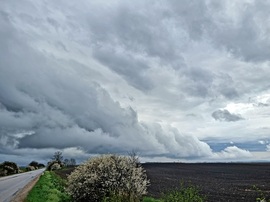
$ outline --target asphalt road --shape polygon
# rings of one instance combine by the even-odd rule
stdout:
[[[9,202],[16,194],[19,191],[24,187],[32,180],[37,176],[43,172],[44,172],[45,169],[41,169],[37,170],[24,173],[14,175],[3,177],[0,178],[0,202]]]

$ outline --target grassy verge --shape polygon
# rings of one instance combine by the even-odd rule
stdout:
[[[45,173],[41,176],[39,180],[32,190],[29,193],[25,201],[26,202],[45,202],[49,201],[58,202],[67,202],[71,201],[69,196],[65,191],[64,186],[65,188],[65,181],[55,174],[54,172],[50,171],[45,171]]]
[[[184,187],[182,183],[181,182],[180,187],[162,194],[164,195],[159,199],[155,199],[151,197],[144,197],[143,202],[201,202],[205,201],[205,197],[200,195],[197,188],[193,186]]]

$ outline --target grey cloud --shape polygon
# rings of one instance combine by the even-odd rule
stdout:
[[[238,88],[237,90],[236,83],[239,81],[235,81],[235,80],[231,75],[231,73],[224,72],[224,73],[219,72],[214,75],[213,84],[212,88],[213,88],[216,94],[215,94],[216,96],[221,95],[227,99],[232,100],[233,100],[239,97]]]
[[[269,19],[269,11],[270,6],[269,2],[265,1],[243,1],[232,4],[229,2],[216,2],[212,1],[209,5],[209,11],[214,13],[212,20],[214,27],[209,33],[215,43],[225,47],[234,55],[243,59],[247,61],[252,61],[256,62],[263,61],[268,61],[270,53],[269,50],[270,43],[268,37],[264,37],[267,35],[269,27],[269,23],[267,23],[267,19]],[[229,16],[233,14],[234,17]]]
[[[216,120],[222,121],[231,122],[242,120],[244,119],[240,116],[242,115],[230,113],[229,111],[225,109],[226,110],[218,110],[212,113],[212,117]]]
[[[165,14],[170,14],[170,10],[166,6],[159,2],[147,2],[141,1],[137,4],[129,3],[122,1],[115,6],[113,10],[109,10],[105,5],[98,5],[101,9],[93,15],[89,14],[88,21],[89,27],[99,46],[107,43],[116,45],[116,47],[121,47],[127,50],[130,50],[135,53],[139,53],[143,52],[151,57],[158,57],[169,60],[177,56],[177,44],[174,43],[173,37],[170,33],[170,26],[166,26],[170,24],[170,19],[173,20],[172,16]],[[104,12],[107,12],[106,20],[102,21],[97,20]],[[166,20],[168,20],[168,24],[166,24]]]
[[[95,51],[94,55],[101,63],[106,65],[107,66],[108,66],[121,75],[132,85],[137,88],[143,90],[150,90],[153,86],[153,85],[144,75],[144,71],[150,68],[148,67],[147,62],[139,59],[137,59],[130,55],[125,53],[124,52],[120,53],[115,52],[115,50],[100,48]]]
[[[81,64],[74,62],[69,63],[65,61],[56,59],[54,55],[43,54],[27,44],[27,40],[20,40],[25,36],[19,34],[8,19],[0,21],[1,25],[6,26],[7,29],[0,31],[0,39],[4,42],[0,49],[1,56],[0,75],[0,137],[1,153],[12,155],[12,151],[44,149],[48,148],[63,149],[81,147],[87,154],[113,152],[124,153],[133,149],[137,149],[144,155],[150,155],[183,156],[181,157],[211,155],[211,150],[208,145],[200,141],[195,137],[191,137],[180,134],[176,128],[164,128],[158,124],[151,124],[140,122],[135,111],[131,108],[124,108],[112,99],[108,91],[103,88],[101,83],[97,83],[90,79],[84,79],[78,71],[83,68]],[[4,34],[5,30],[9,30],[12,34]]]
[[[270,105],[268,104],[259,102],[258,105],[260,107],[268,107]]]
[[[161,119],[159,109],[173,120],[182,109],[187,114],[199,113],[219,108],[226,101],[240,100],[252,95],[269,89],[269,65],[260,62],[269,61],[269,40],[266,36],[267,28],[266,20],[268,3],[257,1],[247,5],[237,2],[231,9],[228,3],[212,1],[139,1],[133,2],[121,1],[91,1],[81,0],[77,2],[58,1],[18,2],[4,0],[0,10],[0,73],[0,138],[1,152],[12,154],[12,150],[32,150],[80,148],[86,153],[124,152],[133,149],[141,150],[144,155],[174,157],[205,156],[213,154],[209,146],[195,137],[184,135],[174,128],[140,121],[134,109],[126,107],[131,102],[121,103],[120,98],[128,94],[132,97],[134,107],[138,103],[143,104],[143,116],[150,117],[155,114],[155,119]],[[224,110],[219,110],[212,113],[213,118],[222,121],[237,121],[243,119],[240,115]],[[250,61],[259,63],[255,67]],[[243,5],[248,8],[241,11]]]
[[[206,1],[200,1],[200,2],[193,0],[186,0],[180,1],[174,0],[172,1],[168,1],[168,3],[173,12],[174,16],[175,18],[176,16],[178,23],[176,23],[180,26],[184,26],[187,31],[188,34],[192,40],[200,40],[205,33],[206,29],[212,28],[211,27],[211,14],[209,13]]]
[[[190,68],[187,68],[180,72],[187,78],[187,83],[185,84],[183,88],[186,93],[195,97],[208,97],[211,93],[211,88],[213,84],[214,74],[211,72],[200,67],[194,67]]]
[[[233,87],[222,86],[220,89],[221,94],[225,97],[229,99],[233,99],[238,97],[239,95],[236,89]]]
[[[170,66],[175,69],[183,68],[184,64],[183,58],[181,52],[187,44],[186,40],[180,40],[186,37],[185,32],[178,32],[173,26],[179,27],[172,16],[170,16],[170,7],[162,7],[161,2],[142,2],[135,4],[122,2],[113,9],[109,10],[103,5],[98,5],[99,11],[88,16],[87,21],[92,39],[92,43],[94,50],[93,55],[96,59],[121,75],[132,85],[141,90],[154,88],[145,71],[152,67],[150,63],[157,60],[161,65]],[[103,21],[97,20],[103,16],[106,11],[106,17]],[[174,40],[178,40],[177,44]],[[147,60],[143,59],[147,56]],[[177,33],[172,33],[176,31]]]
[[[227,30],[232,29],[230,22],[235,19],[238,23],[238,18],[231,19],[226,9],[230,4],[211,1],[202,1],[198,2],[194,1],[148,1],[150,2],[140,1],[134,3],[123,1],[117,1],[113,3],[89,2],[81,0],[80,4],[61,2],[65,5],[61,7],[53,3],[46,5],[55,14],[48,17],[44,14],[44,18],[39,17],[39,29],[44,30],[46,28],[48,30],[55,29],[57,34],[64,34],[70,30],[68,37],[73,41],[92,48],[92,53],[85,53],[93,56],[97,60],[104,65],[123,77],[129,84],[142,91],[150,91],[156,88],[160,88],[153,76],[148,73],[153,67],[157,65],[161,68],[175,69],[180,77],[188,77],[175,87],[180,89],[188,96],[201,97],[202,100],[221,95],[226,99],[234,99],[239,97],[240,89],[235,88],[236,79],[234,75],[232,81],[228,83],[226,79],[214,76],[212,68],[203,66],[194,68],[187,66],[184,55],[185,51],[193,44],[205,41],[210,41],[213,46],[225,46],[231,52],[230,44],[237,44],[235,49],[251,50],[253,48],[237,47],[249,43],[250,39],[243,37],[240,38],[232,36],[229,40],[221,41],[225,38],[223,35],[230,36],[231,32]],[[248,23],[241,23],[234,28],[240,29],[239,33],[244,33]],[[250,4],[244,5],[251,9],[260,8],[259,3],[254,3],[254,8]],[[29,17],[22,22],[31,24],[36,17]],[[237,15],[240,19],[244,18],[245,10]],[[240,3],[233,8],[232,12],[240,8],[242,4]],[[57,41],[57,46],[68,49]],[[248,85],[245,89],[251,91]],[[256,41],[257,34],[252,41]],[[229,71],[235,67],[228,67]],[[61,13],[60,18],[56,13]],[[240,45],[237,41],[243,41]],[[227,72],[216,68],[221,72]],[[249,75],[246,80],[253,76]],[[234,32],[238,33],[238,29]],[[216,87],[215,83],[219,83]],[[261,75],[268,75],[264,73]]]
[[[193,113],[189,114],[184,115],[187,117],[197,117],[197,115]]]
[[[96,59],[121,75],[126,79],[128,83],[141,90],[151,90],[158,87],[148,76],[147,71],[153,67],[151,62],[155,61],[161,66],[170,67],[178,71],[179,76],[184,76],[190,79],[184,80],[179,86],[188,96],[192,96],[206,98],[210,96],[219,96],[218,93],[224,96],[225,99],[233,99],[238,98],[240,89],[235,89],[236,78],[232,78],[232,81],[228,83],[226,79],[215,77],[213,73],[209,74],[212,69],[208,67],[199,67],[201,68],[188,67],[184,58],[183,54],[190,44],[199,41],[210,40],[214,46],[226,46],[229,52],[233,51],[237,56],[252,59],[253,56],[242,51],[254,51],[253,47],[247,47],[250,41],[256,42],[259,33],[253,25],[249,25],[256,31],[256,35],[251,39],[247,37],[232,35],[229,30],[234,28],[229,25],[231,18],[225,14],[219,18],[219,13],[213,9],[219,8],[221,13],[226,12],[225,10],[229,5],[223,3],[221,6],[217,6],[215,2],[178,1],[147,3],[148,2],[133,4],[120,1],[111,9],[101,4],[97,12],[88,15],[87,22],[91,36],[91,43],[94,49],[93,54]],[[240,21],[240,25],[236,27],[235,33],[245,33],[249,28],[248,23]],[[102,14],[106,12],[106,18],[101,21],[97,19],[104,15]],[[244,18],[245,12],[238,14],[238,18]],[[262,56],[260,49],[253,52]],[[235,10],[240,9],[241,5],[236,4]],[[220,82],[219,86],[215,86],[215,82]],[[237,50],[243,50],[237,54]],[[228,67],[229,71],[234,67]],[[229,47],[233,44],[235,48]],[[217,70],[225,73],[227,71]],[[264,44],[265,50],[268,50]]]

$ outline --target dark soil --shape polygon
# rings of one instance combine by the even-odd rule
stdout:
[[[64,179],[67,179],[67,176],[73,171],[75,171],[73,170],[77,167],[74,166],[73,167],[69,167],[59,170],[54,170],[55,173],[59,176]]]
[[[262,193],[267,199],[270,199],[270,163],[193,163],[147,163],[142,165],[145,169],[150,180],[151,184],[148,190],[149,195],[157,198],[161,196],[161,193],[179,186],[181,182],[187,185],[192,185],[197,187],[202,195],[206,196],[206,201],[213,202],[234,202],[238,201],[249,202],[255,202],[257,197],[260,197]],[[253,188],[256,186],[260,191]]]

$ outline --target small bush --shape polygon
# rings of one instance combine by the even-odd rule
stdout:
[[[38,168],[44,168],[46,166],[44,164],[40,163],[38,164]]]
[[[64,165],[60,162],[59,164],[59,161],[50,161],[49,163],[48,161],[47,169],[48,171],[57,170],[61,169]]]
[[[26,169],[26,171],[31,171],[35,170],[35,167],[33,166],[27,166]]]
[[[143,200],[143,202],[163,202],[161,200],[152,198],[153,197],[144,197]]]
[[[31,162],[31,164],[30,162],[28,166],[30,167],[30,166],[34,168],[35,169],[33,170],[38,169],[38,162],[34,161]]]
[[[68,190],[71,195],[75,201],[87,201],[92,202],[101,201],[110,202],[118,200],[119,202],[123,201],[128,202],[126,201],[133,202],[142,200],[142,195],[147,194],[146,190],[149,183],[147,179],[146,174],[143,168],[138,163],[137,158],[131,157],[122,156],[114,155],[105,155],[93,158],[82,164],[75,169],[68,177]]]
[[[16,163],[7,161],[6,161],[0,164],[0,176],[4,176],[8,175],[15,174],[19,173],[19,168]]]
[[[23,167],[19,167],[19,173],[27,172],[27,167],[21,166]]]
[[[259,188],[255,185],[254,184],[253,188],[257,193],[257,194],[260,196],[256,198],[256,202],[270,202],[270,199],[266,199],[265,193]]]
[[[180,187],[165,194],[164,193],[161,201],[164,202],[202,202],[206,199],[198,193],[198,189],[193,186],[184,187],[182,183],[180,186]]]
[[[127,202],[129,201],[128,197],[124,196],[126,195],[121,195],[112,193],[110,194],[108,195],[110,196],[104,197],[103,196],[102,202]]]

